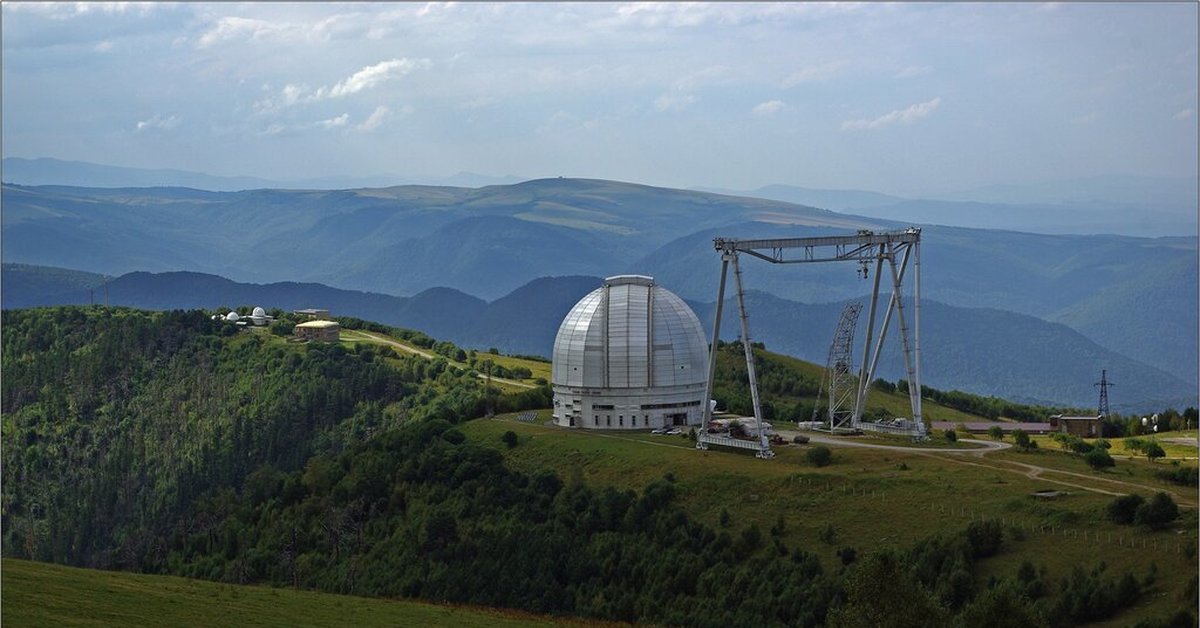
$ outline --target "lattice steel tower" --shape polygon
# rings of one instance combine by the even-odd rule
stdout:
[[[863,305],[858,302],[850,302],[843,309],[828,354],[826,373],[828,392],[828,418],[831,430],[846,426],[853,417],[857,388],[852,362],[853,340],[859,314]]]
[[[1116,385],[1106,379],[1106,369],[1102,369],[1102,376],[1100,381],[1093,385],[1099,388],[1098,416],[1102,418],[1107,418],[1109,413],[1109,405],[1107,389]]]

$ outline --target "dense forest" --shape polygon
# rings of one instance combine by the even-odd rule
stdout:
[[[485,393],[480,379],[445,362],[338,345],[295,344],[265,331],[239,330],[196,312],[146,312],[117,308],[54,308],[3,312],[3,555],[78,565],[378,596],[405,596],[596,618],[695,626],[766,625],[1067,625],[1108,618],[1135,600],[1151,580],[1081,565],[1070,577],[1052,581],[1029,561],[1007,576],[980,582],[975,567],[1002,549],[1009,533],[994,522],[978,521],[955,534],[928,538],[911,547],[859,557],[849,548],[835,567],[780,539],[783,521],[765,532],[754,525],[713,527],[697,521],[678,505],[676,480],[668,474],[637,491],[587,485],[580,477],[511,471],[498,450],[467,440],[454,424],[483,415]],[[506,410],[548,406],[545,387],[502,400]],[[813,385],[766,371],[764,386],[794,393]]]

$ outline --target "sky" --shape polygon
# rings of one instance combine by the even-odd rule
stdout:
[[[2,5],[2,154],[290,180],[337,176],[445,177],[460,172],[523,177],[578,176],[669,186],[749,190],[771,184],[870,190],[912,196],[980,187],[1115,175],[1189,177],[1197,175],[1197,4],[698,3],[337,3],[27,4],[5,1]]]

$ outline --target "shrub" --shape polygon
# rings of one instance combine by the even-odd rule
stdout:
[[[1087,463],[1092,469],[1097,470],[1115,465],[1114,461],[1104,448],[1096,447],[1085,454],[1084,458]]]
[[[1157,442],[1152,441],[1145,445],[1144,451],[1149,461],[1154,462],[1157,458],[1165,457],[1165,452]]]
[[[1018,429],[1013,431],[1013,437],[1015,445],[1022,450],[1027,450],[1031,448],[1030,446],[1032,442],[1028,434],[1022,430]]]
[[[953,429],[945,429],[944,435],[947,441],[952,443],[957,441],[957,432]]]
[[[810,440],[808,436],[802,435],[797,435],[793,437],[793,442],[797,444],[807,444]]]
[[[1180,515],[1178,507],[1169,494],[1159,491],[1150,501],[1138,506],[1133,518],[1133,522],[1140,525],[1145,525],[1152,529],[1159,530],[1165,528]]]
[[[502,434],[501,439],[510,449],[516,447],[518,443],[518,437],[516,433],[510,430],[508,430]]]
[[[984,558],[994,555],[999,548],[1002,540],[1002,527],[998,521],[992,520],[972,521],[968,526],[966,532],[967,539],[973,554],[977,558]]]
[[[988,429],[988,434],[992,439],[997,440],[1003,440],[1003,429],[999,426],[993,426]]]
[[[820,467],[826,466],[832,462],[832,451],[827,447],[819,445],[809,449],[806,453],[806,459],[815,466]]]
[[[1179,485],[1188,486],[1197,486],[1200,482],[1200,475],[1196,467],[1181,467],[1177,469],[1158,471],[1154,474],[1159,479]]]
[[[1109,519],[1115,523],[1122,524],[1129,524],[1133,523],[1137,509],[1144,504],[1144,498],[1136,494],[1131,494],[1115,498],[1107,507],[1107,514]]]

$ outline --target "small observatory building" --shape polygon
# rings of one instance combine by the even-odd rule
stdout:
[[[701,424],[707,375],[708,345],[701,324],[689,306],[676,295],[656,284],[651,276],[621,275],[607,278],[602,286],[582,298],[567,314],[556,335],[552,357],[553,419],[558,426],[620,430]]]

